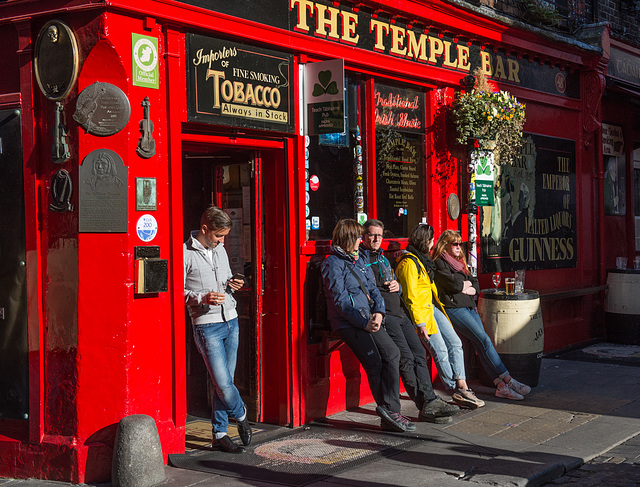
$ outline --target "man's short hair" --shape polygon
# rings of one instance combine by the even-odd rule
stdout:
[[[364,232],[368,232],[371,226],[375,226],[380,227],[384,232],[384,223],[381,221],[377,219],[369,219],[363,224]]]
[[[201,216],[200,226],[205,225],[211,230],[216,230],[227,229],[232,227],[232,221],[228,214],[221,209],[215,206],[211,206],[205,210]]]

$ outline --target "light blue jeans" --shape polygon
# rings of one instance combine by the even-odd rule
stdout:
[[[197,348],[203,357],[215,389],[214,400],[211,418],[213,433],[227,433],[229,417],[240,418],[245,414],[245,406],[238,390],[234,384],[234,377],[237,359],[237,353],[239,341],[239,328],[238,319],[235,318],[226,322],[202,324],[193,327],[194,338]]]
[[[441,379],[447,388],[453,390],[457,388],[456,379],[466,380],[464,365],[464,359],[462,343],[446,316],[439,309],[434,306],[434,313],[439,332],[429,336],[429,340],[422,340],[425,346],[433,359]]]
[[[505,366],[502,362],[491,340],[485,331],[481,320],[476,310],[472,308],[446,308],[447,313],[450,318],[453,325],[456,330],[470,340],[484,368],[490,376],[493,381],[503,375],[507,370]]]

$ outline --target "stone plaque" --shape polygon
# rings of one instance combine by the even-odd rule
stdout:
[[[107,136],[115,134],[125,127],[130,117],[131,108],[128,98],[121,89],[109,83],[97,82],[83,89],[78,98],[73,118],[90,134],[100,136]]]
[[[57,20],[53,20],[46,23],[39,32],[34,53],[34,71],[37,82],[44,95],[51,100],[57,101],[66,98],[76,82],[78,72],[79,60],[77,43],[74,35],[70,28],[62,22]]]
[[[87,155],[79,169],[79,231],[90,233],[126,233],[128,229],[128,171],[119,155],[113,151],[106,149],[96,149]]]

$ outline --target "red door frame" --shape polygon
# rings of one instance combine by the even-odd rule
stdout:
[[[289,285],[292,281],[282,269],[289,269],[287,246],[286,205],[284,199],[286,194],[285,141],[281,139],[238,138],[233,136],[183,133],[181,139],[183,146],[202,146],[234,149],[241,148],[254,149],[254,205],[252,210],[256,220],[252,223],[256,240],[256,256],[254,296],[257,307],[255,311],[256,323],[255,363],[254,378],[258,421],[281,424],[292,424],[297,414],[294,410],[292,398],[292,356],[289,303],[290,292]]]

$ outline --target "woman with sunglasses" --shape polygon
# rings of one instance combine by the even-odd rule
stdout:
[[[439,295],[453,326],[458,333],[469,339],[476,351],[483,367],[492,379],[497,388],[494,396],[515,400],[521,400],[531,391],[530,387],[513,379],[502,362],[483,326],[481,319],[477,312],[475,298],[479,290],[478,280],[469,272],[464,254],[461,248],[462,238],[460,233],[452,230],[445,230],[440,236],[433,251],[433,259],[436,265],[435,280]]]
[[[453,327],[438,297],[438,292],[434,282],[436,265],[431,258],[430,253],[434,243],[434,230],[432,226],[425,223],[414,228],[409,236],[406,252],[397,257],[396,277],[402,288],[402,296],[415,326],[417,334],[435,362],[440,377],[445,386],[452,391],[452,399],[458,406],[473,409],[484,406],[484,402],[477,398],[466,382],[462,344]]]

